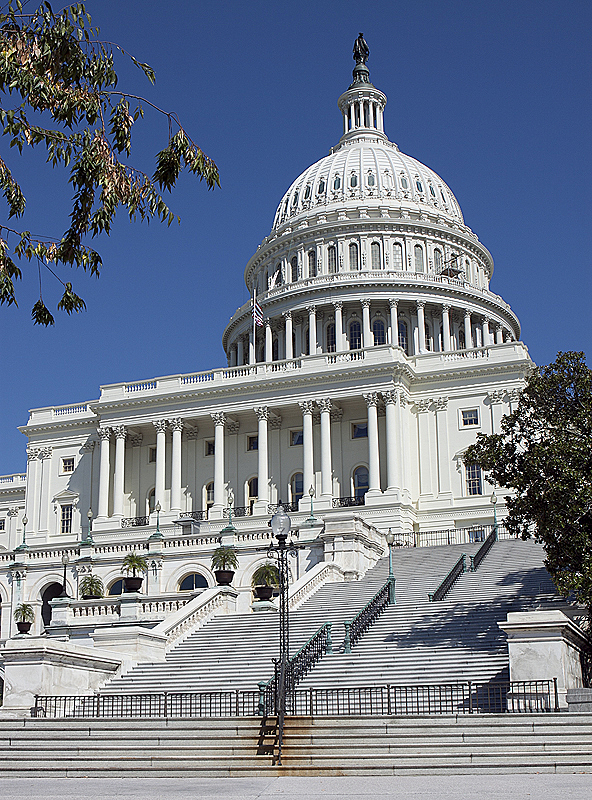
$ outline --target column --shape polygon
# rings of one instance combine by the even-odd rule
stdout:
[[[313,305],[307,307],[309,318],[309,356],[317,353],[317,334],[316,311],[316,307]]]
[[[224,450],[224,430],[226,419],[224,412],[216,412],[211,414],[215,426],[214,457],[214,506],[210,511],[215,513],[218,518],[221,518],[225,503]]]
[[[38,478],[39,474],[38,463],[39,449],[27,448],[27,469],[26,484],[25,507],[25,514],[29,522],[31,531],[37,532],[39,525],[36,516],[36,501],[39,496]],[[20,545],[20,542],[15,543]]]
[[[265,351],[264,358],[265,362],[271,362],[273,359],[272,355],[273,351],[273,339],[271,326],[271,322],[268,317],[265,321]]]
[[[378,417],[377,413],[378,399],[378,394],[374,392],[363,395],[367,405],[368,413],[369,482],[368,495],[380,493],[380,477],[379,454],[378,425]]]
[[[444,304],[442,307],[442,317],[443,339],[443,349],[447,352],[451,350],[450,323],[449,313],[451,308],[450,305]]]
[[[369,127],[373,128],[375,127],[374,118],[374,104],[371,100],[369,103]]]
[[[40,521],[39,532],[49,534],[49,513],[51,505],[51,498],[53,493],[51,469],[51,465],[52,447],[45,447],[40,450],[40,457],[42,461],[41,467],[42,471],[41,484],[40,513]]]
[[[432,442],[432,438],[430,435],[430,425],[429,412],[432,402],[430,399],[416,401],[419,449],[420,485],[420,496],[432,495],[433,491],[432,486],[432,467],[433,451],[431,446]]]
[[[487,397],[489,401],[491,410],[491,432],[494,434],[499,434],[501,429],[501,421],[503,414],[503,402],[507,392],[504,390],[497,390],[489,393]]]
[[[418,336],[419,353],[426,353],[425,328],[425,317],[424,315],[425,301],[417,301]]]
[[[109,481],[110,465],[109,460],[110,438],[111,433],[110,428],[98,428],[98,434],[100,441],[99,489],[98,510],[98,518],[108,518],[109,492]]]
[[[484,318],[482,325],[483,346],[487,346],[491,344],[489,324],[489,318]]]
[[[496,327],[496,338],[495,343],[498,344],[503,344],[503,331],[502,326],[503,325],[499,324]]]
[[[127,432],[125,426],[122,425],[111,428],[115,438],[115,460],[114,471],[113,494],[113,517],[123,517],[124,487],[125,461],[125,443]]]
[[[365,348],[373,346],[374,342],[370,325],[370,299],[364,299],[361,301],[363,322],[363,347]]]
[[[229,349],[229,358],[228,363],[229,367],[235,367],[237,364],[237,350],[236,345],[232,345]]]
[[[437,452],[438,476],[438,491],[439,495],[450,495],[451,491],[449,441],[448,436],[447,413],[448,397],[439,397],[435,399],[436,417],[436,430]]]
[[[294,358],[299,358],[303,353],[303,329],[302,318],[299,314],[295,317],[293,317],[294,329],[295,349],[294,354]]]
[[[331,412],[332,402],[328,397],[317,401],[317,404],[321,412],[321,493],[324,498],[328,499],[332,498],[333,489],[332,482],[331,436]]]
[[[313,458],[314,454],[313,447],[313,409],[314,405],[312,401],[304,401],[299,403],[303,416],[303,486],[305,497],[311,485],[314,487],[314,463]]]
[[[470,349],[473,348],[473,343],[471,323],[471,313],[469,310],[465,310],[464,315],[464,321],[465,343],[466,349]]]
[[[398,428],[397,421],[397,391],[387,391],[382,393],[386,411],[386,450],[387,472],[387,491],[399,490],[399,483],[397,449]]]
[[[165,481],[165,457],[167,420],[158,420],[153,422],[156,432],[156,458],[155,481],[155,507],[159,502],[163,509],[164,507]]]
[[[237,339],[237,365],[239,366],[244,365],[244,349],[243,340],[242,336]]]
[[[284,313],[285,321],[285,359],[289,360],[293,359],[293,337],[292,314],[291,310]]]
[[[170,420],[170,426],[172,430],[172,458],[171,481],[171,494],[170,511],[181,513],[181,489],[182,455],[182,439],[183,421],[180,417]]]
[[[395,347],[399,347],[398,326],[398,299],[389,299],[390,310],[391,330],[391,345]]]
[[[263,514],[267,513],[269,501],[269,477],[268,454],[268,407],[259,407],[254,409],[258,419],[258,500],[255,506],[255,510]]]
[[[335,326],[336,348],[336,352],[343,352],[344,348],[343,339],[343,327],[342,312],[343,304],[340,300],[333,303],[335,311]]]

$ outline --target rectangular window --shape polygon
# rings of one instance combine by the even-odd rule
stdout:
[[[0,519],[0,532],[2,532],[6,530],[5,523],[5,519]]]
[[[247,451],[254,451],[258,450],[258,435],[251,435],[247,437]]]
[[[479,495],[483,495],[481,469],[478,465],[472,465],[466,465],[466,476],[467,494],[470,496]]]
[[[74,473],[74,464],[75,462],[74,457],[63,457],[61,460],[61,473]]]
[[[470,410],[462,410],[462,426],[474,426],[479,425],[479,418],[477,409]]]
[[[367,423],[352,423],[351,428],[351,439],[368,438],[368,428]]]
[[[73,507],[71,504],[61,505],[61,534],[68,534],[72,532],[72,517]]]
[[[210,456],[214,455],[215,451],[215,441],[213,440],[206,440],[205,443],[205,456]]]
[[[301,429],[299,430],[294,430],[290,431],[290,446],[296,446],[303,445],[303,430]]]
[[[149,450],[149,463],[153,463],[156,462],[156,447],[150,447]]]

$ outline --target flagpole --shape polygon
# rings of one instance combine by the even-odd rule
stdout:
[[[256,287],[254,284],[253,289],[253,307],[252,311],[253,319],[253,364],[257,364],[256,357]]]

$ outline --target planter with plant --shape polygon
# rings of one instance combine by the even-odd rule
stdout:
[[[148,569],[148,565],[146,559],[142,556],[135,552],[131,552],[125,557],[122,564],[122,570],[128,575],[124,580],[124,592],[136,592],[140,590],[144,577],[143,575],[138,575],[138,573],[146,573]]]
[[[255,569],[252,578],[251,583],[256,595],[259,600],[270,600],[273,595],[275,589],[279,588],[279,572],[277,567],[271,562],[266,562]]]
[[[14,618],[16,622],[19,633],[24,634],[28,634],[35,618],[35,614],[33,606],[27,603],[20,603],[15,609],[14,614]]]
[[[102,580],[97,576],[91,574],[83,577],[79,585],[79,592],[83,600],[102,598],[104,594],[104,586]]]
[[[238,560],[235,549],[231,546],[220,546],[214,552],[212,556],[211,563],[218,585],[225,586],[231,585],[235,572],[238,567]]]

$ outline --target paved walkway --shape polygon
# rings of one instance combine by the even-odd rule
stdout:
[[[41,797],[45,800],[111,800],[210,800],[217,797],[226,800],[255,800],[270,798],[274,800],[353,800],[357,798],[392,798],[396,800],[589,800],[592,796],[592,774],[525,774],[499,775],[423,776],[395,778],[372,777],[282,778],[209,778],[197,779],[165,778],[83,779],[76,778],[2,779],[0,774],[0,795],[3,800],[28,800],[32,797]]]

